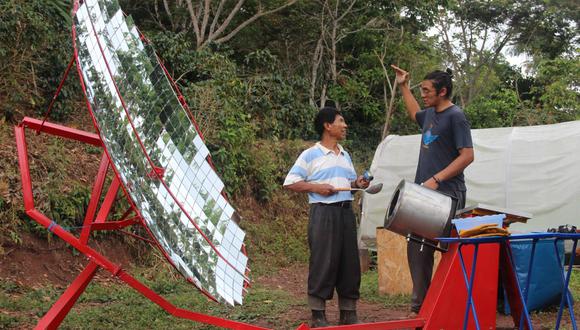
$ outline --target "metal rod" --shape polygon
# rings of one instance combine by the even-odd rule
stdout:
[[[93,221],[101,195],[109,164],[109,160],[105,152],[102,153],[101,161],[95,182],[93,188],[89,205],[86,212],[82,231],[80,237],[81,242],[88,243],[91,231],[91,224]]]
[[[59,95],[62,88],[72,66],[75,62],[75,56],[74,53],[62,78],[60,83],[49,105],[39,129],[37,131],[37,135],[39,134],[43,126],[49,115],[56,100],[58,95]]]
[[[577,330],[577,327],[573,309],[573,304],[569,294],[568,288],[571,274],[574,263],[575,253],[578,241],[579,240],[575,239],[574,240],[572,251],[570,257],[568,270],[564,279],[564,284],[563,286],[561,299],[557,317],[555,329],[559,329],[560,324],[563,312],[564,304],[564,300],[567,303],[572,324],[574,330]],[[557,245],[558,239],[555,240],[555,246],[557,259],[561,272],[563,278],[564,276],[563,274],[564,268],[562,265],[558,251]]]
[[[527,306],[527,302],[528,294],[532,276],[533,271],[533,265],[536,246],[538,239],[533,239],[532,242],[532,246],[530,258],[526,285],[523,294],[524,299],[523,304]],[[521,315],[520,320],[520,324],[522,324],[523,319],[524,315]]]
[[[478,244],[474,244],[475,246],[474,253],[474,257],[472,261],[472,270],[470,279],[468,280],[466,267],[463,256],[462,251],[463,244],[461,242],[458,247],[458,253],[463,274],[465,283],[467,285],[468,295],[466,304],[466,308],[464,316],[463,329],[467,329],[469,316],[469,311],[471,307],[474,317],[474,321],[477,329],[479,330],[479,323],[476,312],[474,303],[472,297],[473,289],[473,282],[475,275],[475,269],[477,258],[478,248]]]
[[[449,250],[441,248],[436,244],[433,244],[432,242],[421,237],[421,238],[418,237],[413,234],[408,234],[407,237],[406,235],[407,241],[411,240],[420,244],[429,246],[441,252],[446,252]]]

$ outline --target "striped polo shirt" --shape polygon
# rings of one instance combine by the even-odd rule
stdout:
[[[356,180],[357,176],[350,155],[345,151],[341,145],[337,145],[340,151],[338,155],[318,142],[310,148],[302,152],[291,169],[286,177],[283,185],[285,186],[302,181],[321,184],[329,184],[337,188],[342,187],[351,188],[351,182]],[[308,193],[309,197],[309,203],[330,203],[353,200],[352,192],[346,191],[327,196],[314,193]]]

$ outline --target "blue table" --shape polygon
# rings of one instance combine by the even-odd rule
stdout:
[[[468,293],[466,310],[464,317],[463,329],[467,329],[470,309],[471,309],[477,330],[480,329],[475,308],[472,297],[472,290],[474,281],[477,258],[479,244],[500,243],[507,247],[506,249],[508,258],[514,270],[515,266],[508,243],[517,240],[532,240],[532,249],[530,257],[527,280],[525,284],[525,290],[522,291],[517,279],[515,281],[519,297],[521,301],[523,312],[520,319],[519,328],[522,329],[524,318],[529,329],[532,329],[532,324],[530,318],[529,312],[526,305],[533,263],[536,244],[539,240],[550,239],[554,240],[555,253],[559,265],[563,265],[558,248],[557,243],[560,240],[573,240],[573,247],[567,271],[565,275],[563,266],[560,270],[564,283],[563,292],[558,311],[555,329],[559,329],[563,311],[565,305],[568,307],[572,324],[574,330],[577,330],[576,322],[573,311],[572,298],[568,290],[569,283],[577,245],[580,238],[580,234],[576,233],[532,233],[528,234],[517,234],[509,236],[497,236],[473,238],[461,238],[457,237],[445,238],[438,238],[439,241],[447,243],[459,243],[458,250],[465,282],[467,286]],[[469,279],[461,249],[463,245],[474,245],[474,253],[471,274],[473,274]]]

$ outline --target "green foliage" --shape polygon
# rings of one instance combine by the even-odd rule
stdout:
[[[74,185],[70,192],[65,192],[60,189],[49,188],[48,195],[49,211],[48,216],[62,227],[68,228],[68,230],[74,230],[81,226],[82,226],[86,209],[90,200],[90,196],[91,192],[90,187],[83,185]]]
[[[521,117],[522,108],[519,102],[518,97],[515,91],[508,89],[503,89],[489,95],[477,99],[467,106],[464,110],[473,128],[507,127],[512,126],[516,123],[516,118]]]
[[[579,30],[580,12],[578,2],[566,0],[556,1],[532,0],[526,0],[520,2],[517,6],[513,6],[518,14],[511,23],[511,25],[516,35],[515,40],[515,46],[518,51],[525,52],[538,59],[553,59],[566,54],[577,54],[577,49],[579,38]]]
[[[553,116],[553,122],[557,122],[573,120],[580,118],[580,60],[578,57],[566,58],[563,57],[552,60],[541,61],[538,66],[538,73],[536,79],[536,87],[531,91],[541,95],[539,98],[543,108]]]
[[[11,121],[16,115],[21,116],[31,108],[40,113],[44,112],[72,55],[72,46],[70,42],[70,16],[68,12],[68,1],[56,0],[47,1],[37,0],[28,1],[16,0],[8,0],[0,3],[0,90],[10,91],[0,105],[0,114]],[[69,78],[69,82],[62,91],[52,113],[53,118],[62,119],[73,110],[73,102],[80,99],[81,95],[78,83],[71,83],[76,77],[73,70]]]

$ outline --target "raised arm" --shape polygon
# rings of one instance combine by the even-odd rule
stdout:
[[[416,113],[421,109],[417,101],[411,91],[409,83],[410,77],[409,72],[406,71],[394,65],[390,65],[396,73],[396,81],[400,88],[407,113],[409,114],[410,118],[416,121]]]

